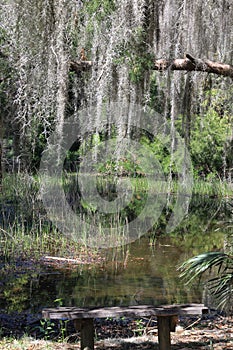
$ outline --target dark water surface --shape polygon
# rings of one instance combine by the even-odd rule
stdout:
[[[164,303],[201,302],[203,287],[197,285],[187,288],[180,279],[177,266],[190,256],[205,252],[223,249],[224,240],[228,231],[228,225],[232,213],[228,206],[228,201],[218,201],[214,199],[206,199],[201,201],[193,200],[191,204],[189,216],[183,220],[182,224],[171,234],[165,234],[162,229],[162,224],[155,230],[156,238],[144,237],[125,247],[100,252],[105,258],[104,262],[94,265],[81,265],[72,270],[62,271],[54,268],[36,265],[32,262],[28,262],[28,267],[17,265],[12,273],[6,274],[6,267],[2,264],[0,272],[0,306],[1,312],[24,311],[35,313],[39,312],[42,308],[57,305],[54,301],[59,298],[62,304],[67,306],[74,305],[78,306],[129,305],[146,303],[158,305]]]

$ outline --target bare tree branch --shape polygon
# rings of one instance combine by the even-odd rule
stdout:
[[[157,70],[162,71],[168,69],[175,70],[198,71],[212,73],[219,75],[228,76],[232,78],[233,78],[233,66],[226,64],[215,62],[208,60],[197,59],[190,55],[191,54],[186,54],[186,58],[184,59],[175,59],[170,61],[165,59],[155,60],[155,64],[154,69]]]
[[[212,73],[219,75],[231,77],[233,80],[233,66],[226,64],[212,61],[205,59],[199,59],[195,58],[189,54],[186,54],[186,58],[182,59],[176,59],[172,60],[160,59],[154,61],[154,70],[163,71],[168,69],[172,70],[191,71],[196,71]],[[91,61],[78,60],[80,61],[70,61],[70,71],[73,71],[77,73],[84,70],[88,70],[94,63]]]

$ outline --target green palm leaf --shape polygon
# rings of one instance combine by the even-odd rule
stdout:
[[[186,284],[192,283],[196,277],[200,279],[205,272],[211,272],[215,274],[215,277],[210,277],[205,284],[208,291],[211,296],[217,305],[217,308],[224,310],[228,312],[232,312],[233,306],[233,258],[231,255],[221,252],[210,252],[195,256],[191,258],[186,261],[178,268],[180,271],[180,277],[184,280]]]

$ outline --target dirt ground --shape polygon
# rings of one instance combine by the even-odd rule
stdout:
[[[175,332],[171,333],[172,350],[203,349],[216,350],[233,349],[233,318],[219,316],[209,319],[181,320]],[[106,324],[96,325],[96,333],[95,350],[117,350],[121,349],[128,350],[137,350],[141,349],[150,350],[158,350],[158,342],[156,321],[149,323],[147,319],[147,324],[143,324],[134,321],[129,325]],[[0,349],[4,350],[8,349],[13,350],[69,350],[80,349],[79,334],[71,336],[68,336],[65,342],[60,342],[40,340],[24,337],[20,340],[4,339],[0,342]],[[68,342],[72,339],[72,343]]]

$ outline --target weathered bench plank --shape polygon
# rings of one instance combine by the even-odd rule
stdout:
[[[101,318],[114,317],[114,318],[126,316],[128,317],[159,316],[167,316],[175,314],[184,315],[196,315],[208,312],[208,308],[201,304],[176,304],[172,305],[162,305],[158,306],[148,305],[140,305],[124,307],[93,307],[88,308],[88,307],[81,308],[77,307],[67,307],[47,308],[43,309],[42,314],[44,318],[57,319],[68,319],[97,318]]]
[[[153,316],[158,318],[158,334],[159,350],[171,350],[171,343],[170,332],[175,330],[177,315],[197,315],[205,313],[208,313],[208,308],[201,304],[175,304],[171,305],[161,305],[156,307],[152,305],[140,305],[124,307],[105,307],[91,308],[65,307],[49,308],[43,309],[42,314],[43,318],[50,319],[66,319],[73,320],[76,329],[81,331],[81,350],[83,350],[87,347],[92,350],[94,350],[94,333],[93,318],[105,318],[110,317],[114,318],[125,317],[133,318],[144,317],[149,317]]]

